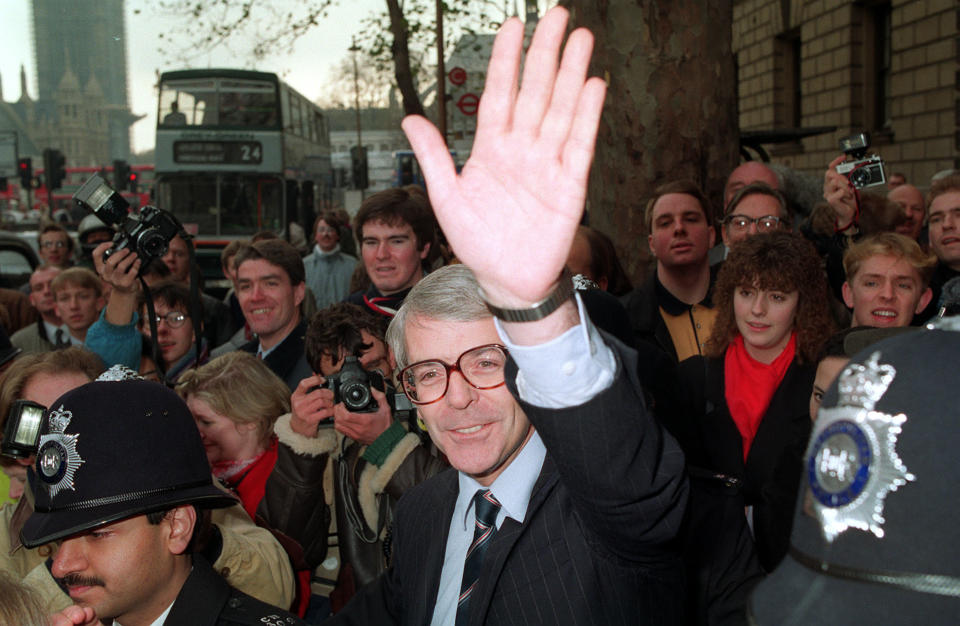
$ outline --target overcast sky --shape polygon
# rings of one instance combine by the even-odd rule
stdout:
[[[298,42],[292,54],[273,57],[257,65],[256,69],[276,72],[296,89],[313,101],[322,93],[325,78],[335,63],[345,56],[362,17],[385,6],[383,0],[342,0],[330,12],[329,17]],[[128,83],[131,111],[148,116],[132,127],[133,150],[137,152],[153,148],[156,110],[156,73],[172,69],[184,69],[182,65],[166,58],[158,52],[161,42],[156,35],[163,29],[170,30],[175,22],[156,14],[149,0],[125,0],[126,18]],[[32,98],[37,97],[31,22],[31,0],[0,0],[0,19],[3,25],[3,35],[0,39],[0,74],[4,101],[14,101],[20,98],[20,66],[25,66],[28,79],[28,90]],[[228,49],[196,59],[190,67],[243,67],[243,63]]]

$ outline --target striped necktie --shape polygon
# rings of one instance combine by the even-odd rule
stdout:
[[[473,501],[476,517],[474,537],[466,555],[456,617],[456,626],[463,626],[469,622],[469,601],[478,583],[484,554],[496,531],[496,519],[501,505],[489,490],[478,491],[474,494]]]

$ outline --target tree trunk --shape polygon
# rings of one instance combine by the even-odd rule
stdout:
[[[737,165],[739,140],[734,61],[731,49],[732,1],[722,0],[560,0],[572,13],[571,27],[585,26],[597,36],[591,71],[605,78],[609,85],[587,197],[592,226],[612,236],[624,267],[636,285],[643,277],[650,259],[643,216],[646,200],[659,184],[686,178],[700,184],[719,212],[725,176]]]
[[[409,115],[413,114],[424,115],[424,110],[415,87],[410,64],[407,23],[397,0],[386,0],[393,38],[391,49],[393,55],[396,81],[402,97],[405,114]]]

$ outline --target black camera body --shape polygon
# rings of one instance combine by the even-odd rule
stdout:
[[[870,144],[869,134],[865,133],[860,133],[846,137],[839,140],[841,150],[854,160],[844,162],[836,166],[837,172],[846,176],[857,189],[886,184],[882,159],[876,155],[865,156]]]
[[[333,390],[335,404],[342,402],[347,410],[354,413],[373,413],[379,409],[379,404],[373,396],[371,390],[371,386],[375,386],[379,391],[384,391],[385,387],[383,376],[378,372],[368,372],[364,370],[355,356],[347,356],[340,371],[325,378],[325,384],[319,387]]]
[[[108,258],[111,254],[124,249],[130,249],[137,253],[145,267],[153,259],[162,257],[167,251],[170,241],[180,232],[181,228],[179,221],[167,212],[152,206],[146,205],[141,210],[139,220],[132,217],[125,218],[113,240],[114,245],[104,253],[104,258]]]
[[[121,249],[130,249],[140,257],[144,269],[153,259],[161,257],[166,253],[170,241],[183,229],[178,219],[168,212],[153,206],[145,206],[141,209],[139,219],[129,215],[129,203],[119,194],[99,175],[93,174],[73,196],[74,202],[92,212],[103,222],[116,228],[117,232],[113,240],[114,245],[104,253],[104,259]]]

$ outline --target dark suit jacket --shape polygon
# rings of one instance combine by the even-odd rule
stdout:
[[[173,604],[164,624],[171,626],[188,624],[196,626],[236,626],[272,624],[298,625],[305,624],[295,616],[279,608],[269,605],[243,593],[232,587],[215,571],[206,559],[198,555],[193,555],[193,568]]]
[[[682,620],[683,582],[679,560],[667,545],[680,528],[688,488],[682,475],[683,459],[674,441],[665,435],[644,407],[635,367],[636,353],[608,339],[619,358],[618,375],[613,385],[582,406],[557,410],[543,409],[519,402],[545,443],[547,454],[522,523],[507,518],[493,539],[484,558],[479,585],[471,601],[470,625],[506,624],[677,624]],[[457,473],[450,469],[408,491],[400,501],[395,520],[395,556],[391,569],[365,588],[329,624],[430,624],[437,595],[449,527],[458,491]],[[512,390],[517,368],[511,361],[506,375]]]
[[[727,408],[724,392],[723,358],[709,359],[694,357],[679,364],[691,404],[687,414],[691,422],[678,428],[670,428],[679,438],[691,465],[719,472],[741,480],[745,504],[753,506],[753,528],[759,560],[765,570],[771,571],[786,554],[803,464],[804,453],[812,426],[808,407],[816,366],[791,363],[760,424],[745,463],[743,458],[742,437]]]
[[[292,393],[304,378],[314,375],[305,357],[305,343],[306,321],[302,320],[280,344],[265,357],[264,363],[279,377],[287,384]],[[254,355],[258,353],[259,339],[254,339],[239,348]]]

